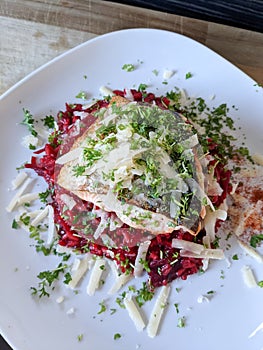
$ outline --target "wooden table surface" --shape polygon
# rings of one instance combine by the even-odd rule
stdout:
[[[144,27],[164,29],[186,35],[206,45],[230,61],[256,80],[259,84],[263,84],[263,34],[251,31],[179,16],[172,14],[119,4],[115,2],[95,0],[69,0],[65,1],[59,0],[0,0],[0,25],[1,29],[0,42],[0,95],[23,77],[56,56],[79,44],[96,36],[105,33],[126,28]],[[0,350],[9,349],[0,340]]]
[[[159,28],[169,30],[186,35],[204,44],[220,54],[239,67],[259,83],[263,84],[263,34],[251,31],[160,12],[106,1],[94,0],[69,0],[65,1],[51,0],[0,0],[0,23],[1,27],[0,44],[0,94],[4,92],[10,87],[33,70],[63,52],[95,36],[112,31],[126,28],[143,27]]]

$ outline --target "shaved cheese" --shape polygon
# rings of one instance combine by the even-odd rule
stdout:
[[[75,309],[72,307],[69,309],[68,309],[66,313],[68,314],[66,315],[71,315],[75,313]]]
[[[132,93],[130,89],[125,89],[124,98],[125,98],[131,101],[134,101],[134,98]]]
[[[257,283],[253,272],[249,266],[245,265],[246,266],[243,266],[241,270],[243,277],[243,279],[245,283],[249,288],[256,287],[257,285]]]
[[[165,69],[163,72],[163,79],[169,79],[174,75],[174,71],[172,70]]]
[[[82,148],[76,148],[64,154],[60,157],[56,159],[56,163],[62,165],[63,165],[74,160],[78,159],[82,153]]]
[[[94,237],[94,239],[98,239],[102,233],[109,224],[108,217],[108,213],[102,211],[101,218],[100,222],[95,231],[93,235]]]
[[[72,249],[68,247],[59,245],[56,246],[56,251],[57,253],[61,253],[64,254],[62,253],[70,254],[72,253]]]
[[[44,218],[47,217],[47,216],[49,212],[49,207],[47,206],[42,210],[41,210],[31,223],[34,226],[36,226],[43,221]]]
[[[173,239],[172,242],[172,247],[175,248],[181,249],[180,252],[180,256],[185,257],[203,258],[222,259],[224,258],[224,254],[222,249],[215,249],[205,248],[203,245],[192,242],[187,241],[178,239]]]
[[[172,246],[173,248],[177,248],[182,249],[182,248],[189,251],[193,253],[199,254],[204,250],[204,246],[203,245],[192,242],[187,241],[179,239],[173,239],[172,242]]]
[[[180,142],[180,143],[184,148],[189,149],[193,148],[199,144],[199,142],[197,134],[193,134],[193,135],[189,137],[189,138],[185,140]]]
[[[65,297],[63,296],[61,296],[57,298],[56,301],[58,304],[62,303],[64,301]]]
[[[203,243],[204,247],[209,248],[211,248],[211,241],[209,236],[207,235],[203,237]],[[208,269],[209,264],[209,260],[208,258],[204,258],[203,260],[203,264],[202,268],[204,272],[205,271]]]
[[[238,240],[238,242],[241,248],[252,257],[260,263],[263,263],[263,256],[261,255],[254,249],[253,248],[242,241],[240,240]]]
[[[17,176],[12,182],[12,189],[14,190],[21,186],[21,185],[25,180],[26,179],[28,178],[28,174],[25,172],[20,172]]]
[[[114,90],[112,90],[109,88],[105,86],[101,86],[99,90],[100,90],[101,94],[104,96],[113,96],[115,95],[113,91]]]
[[[116,277],[115,282],[108,292],[109,295],[112,295],[119,291],[123,286],[131,280],[133,276],[131,274],[127,274],[123,273],[123,274],[117,276],[117,279]]]
[[[119,276],[118,266],[117,265],[116,261],[112,260],[108,260],[108,263],[110,267],[115,279]]]
[[[136,304],[132,298],[131,294],[130,293],[126,293],[126,295],[123,301],[125,307],[130,317],[134,323],[137,330],[138,331],[140,332],[141,331],[145,328],[145,323],[138,309]]]
[[[210,207],[212,211],[216,211],[215,210],[214,206],[210,199],[198,183],[197,181],[196,181],[192,178],[187,178],[185,181],[187,182],[192,191],[193,192],[194,192],[197,198],[202,202],[205,200]]]
[[[51,244],[56,234],[56,228],[54,220],[54,208],[50,205],[48,205],[48,231],[47,244]]]
[[[257,327],[256,328],[251,334],[250,334],[248,338],[251,338],[257,334],[258,332],[263,330],[263,322]]]
[[[87,294],[91,296],[95,294],[96,289],[98,289],[101,277],[105,266],[106,262],[103,258],[99,258],[97,259],[96,260],[94,266],[91,272],[91,274],[87,287]]]
[[[197,302],[200,303],[206,302],[210,302],[210,300],[207,296],[201,295],[197,298]]]
[[[26,179],[22,186],[19,189],[11,200],[9,204],[6,208],[7,212],[10,212],[14,210],[15,206],[16,206],[19,199],[24,192],[26,190],[30,183],[32,183],[32,179],[31,178],[27,178],[29,179]]]
[[[61,199],[68,208],[70,210],[72,210],[76,204],[76,202],[72,197],[65,193],[63,193],[60,197]]]
[[[91,255],[89,254],[88,254],[82,259],[75,258],[74,264],[71,271],[74,272],[71,274],[71,278],[72,278],[68,285],[71,289],[77,288],[76,287],[85,274],[89,268],[90,266],[90,262],[92,259]]]
[[[160,291],[152,311],[150,317],[149,322],[147,328],[147,334],[152,338],[156,336],[161,320],[165,307],[166,306],[170,291],[170,286],[161,286]]]
[[[151,241],[146,241],[142,243],[139,246],[135,262],[134,267],[134,276],[136,277],[138,277],[142,274],[144,267],[142,263],[143,260],[145,260],[147,253],[149,247],[151,243]]]
[[[29,193],[22,196],[17,200],[17,205],[21,205],[26,203],[30,203],[30,202],[34,201],[39,198],[39,194],[38,192],[36,193]]]
[[[34,136],[30,134],[31,135],[25,135],[27,136],[23,137],[21,144],[26,148],[29,148],[33,146],[35,148],[41,145],[41,143],[38,137]]]
[[[222,249],[204,249],[201,253],[197,254],[190,251],[184,250],[182,249],[180,252],[180,256],[184,257],[199,258],[205,258],[216,259],[220,260],[225,258],[224,253]]]
[[[225,210],[221,209],[219,209],[212,211],[208,209],[204,220],[204,227],[206,231],[207,235],[209,235],[212,242],[215,238],[215,227],[217,220],[220,220],[225,221],[227,217],[227,213]]]

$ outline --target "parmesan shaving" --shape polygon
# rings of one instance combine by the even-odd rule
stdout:
[[[150,317],[149,322],[147,328],[147,332],[148,336],[152,338],[155,337],[158,331],[163,313],[169,296],[170,290],[170,286],[161,286],[160,291],[152,311]]]
[[[172,242],[172,247],[175,248],[181,249],[179,254],[183,257],[205,258],[219,259],[223,259],[224,258],[224,254],[222,249],[215,249],[205,248],[203,245],[183,240],[177,239],[173,239]]]
[[[263,330],[263,321],[249,336],[248,338],[251,338],[257,334],[258,332]]]
[[[174,71],[172,70],[165,69],[163,73],[163,79],[168,80],[166,79],[170,79],[174,74]]]
[[[204,249],[204,247],[203,245],[192,242],[187,241],[179,239],[173,239],[172,242],[172,247],[175,248],[184,249],[196,254],[200,254]]]
[[[149,247],[151,243],[151,241],[146,241],[142,243],[139,246],[135,262],[134,267],[134,276],[136,277],[138,277],[142,274],[144,267],[142,263],[143,260],[145,260],[147,253]]]
[[[81,155],[83,150],[81,149],[83,148],[76,148],[64,154],[60,157],[56,159],[56,163],[60,165],[63,165],[74,160],[78,159]]]
[[[137,330],[138,331],[140,332],[141,331],[145,328],[145,323],[130,293],[126,293],[126,295],[123,302],[126,309],[131,319],[134,323]]]
[[[87,287],[87,294],[91,296],[95,294],[96,289],[98,289],[101,278],[105,265],[106,261],[102,258],[97,258],[99,259],[96,259],[94,266],[91,272],[91,274]]]
[[[17,176],[12,182],[12,189],[14,190],[21,186],[24,181],[28,178],[28,174],[24,172],[20,172]]]
[[[54,210],[52,206],[50,205],[48,205],[48,231],[47,244],[51,244],[56,234],[56,228],[54,220]]]
[[[215,237],[215,227],[217,220],[220,220],[225,221],[227,217],[227,213],[225,210],[221,209],[219,209],[212,211],[208,209],[204,220],[204,225],[207,235],[210,237],[211,241],[214,241]]]
[[[26,203],[30,203],[38,199],[39,197],[39,193],[29,193],[27,194],[26,194],[20,197],[17,201],[17,205],[21,205]]]
[[[109,88],[105,86],[101,86],[99,90],[100,90],[101,94],[104,96],[114,96],[113,90],[112,90]]]
[[[32,179],[31,178],[27,178],[29,179],[26,179],[22,186],[19,189],[11,200],[9,204],[6,208],[7,212],[12,212],[16,206],[19,199],[24,192],[26,190],[30,183],[32,183]]]
[[[242,241],[240,240],[238,240],[238,242],[241,248],[252,257],[260,263],[263,263],[263,256],[261,255],[254,249]]]
[[[71,276],[72,278],[68,285],[71,289],[74,289],[78,285],[80,281],[83,277],[89,268],[90,266],[90,262],[92,259],[91,255],[89,254],[88,254],[81,260],[77,258],[75,260],[71,271],[73,272]]]
[[[76,204],[76,202],[72,197],[65,193],[63,193],[60,197],[61,199],[68,208],[70,210],[72,210]]]
[[[49,212],[49,207],[47,206],[42,210],[40,211],[36,217],[32,220],[31,224],[34,226],[36,226],[43,221],[46,216],[47,218],[47,216]]]
[[[65,297],[63,296],[61,296],[57,298],[56,301],[59,305],[60,304],[64,301]]]
[[[108,292],[109,295],[112,295],[119,291],[123,286],[131,280],[133,276],[128,274],[127,274],[124,273],[118,276],[117,275],[115,282]]]
[[[205,249],[199,254],[194,253],[186,250],[181,250],[180,252],[180,256],[184,257],[199,258],[212,259],[216,259],[220,260],[225,258],[224,253],[222,249]]]
[[[243,266],[241,270],[243,277],[243,279],[245,283],[249,288],[256,287],[257,285],[257,283],[254,274],[252,270],[249,266],[245,265],[246,266]]]

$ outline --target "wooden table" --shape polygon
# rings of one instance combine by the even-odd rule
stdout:
[[[143,27],[149,27],[169,30],[186,35],[204,44],[220,54],[239,67],[259,83],[263,84],[263,34],[236,28],[151,10],[114,3],[109,1],[89,0],[69,0],[65,1],[45,0],[0,0],[0,23],[1,27],[0,44],[0,94],[4,92],[16,82],[41,65],[63,52],[97,35],[124,28]]]
[[[256,80],[259,84],[263,84],[263,34],[227,26],[156,11],[114,3],[109,1],[91,0],[69,0],[65,1],[51,0],[0,0],[0,25],[1,29],[0,40],[0,95],[23,77],[54,57],[83,42],[98,35],[112,31],[126,28],[143,27],[156,28],[168,30],[183,34],[204,44],[226,58]],[[0,346],[1,350],[9,349],[0,340]]]

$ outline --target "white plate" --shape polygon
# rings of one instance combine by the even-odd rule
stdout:
[[[16,169],[28,156],[28,152],[21,148],[20,140],[26,131],[19,123],[22,119],[22,107],[28,109],[36,116],[44,116],[63,108],[65,102],[76,102],[75,96],[81,90],[87,91],[90,97],[99,95],[99,86],[106,85],[112,88],[136,87],[141,83],[149,84],[149,90],[159,94],[178,86],[186,89],[190,95],[201,96],[207,100],[215,94],[212,104],[226,102],[239,108],[233,114],[247,136],[247,145],[254,151],[262,151],[263,141],[263,124],[262,120],[263,100],[262,89],[255,86],[255,82],[231,64],[207,48],[188,38],[169,32],[147,29],[133,29],[111,33],[89,41],[59,57],[27,77],[3,95],[0,101],[1,119],[0,139],[1,161],[0,188],[1,217],[0,274],[1,278],[0,297],[0,327],[3,335],[14,348],[19,350],[74,349],[118,350],[147,349],[155,350],[171,347],[187,350],[198,349],[218,349],[261,350],[263,342],[263,333],[258,333],[249,340],[248,335],[262,322],[262,288],[249,289],[243,282],[240,270],[244,264],[250,265],[254,270],[258,279],[263,280],[262,266],[238,250],[239,259],[228,268],[225,261],[212,263],[206,274],[189,277],[187,281],[178,280],[173,283],[170,305],[166,310],[159,335],[151,340],[145,332],[137,333],[125,310],[119,310],[113,315],[108,311],[98,316],[99,304],[104,298],[109,307],[114,307],[115,301],[107,296],[107,289],[111,282],[111,277],[107,278],[106,283],[94,297],[88,297],[85,292],[88,276],[83,280],[78,296],[63,288],[57,291],[47,300],[32,299],[29,288],[37,283],[37,275],[40,271],[55,267],[56,261],[36,253],[24,231],[11,230],[12,216],[4,211],[11,197],[10,182],[16,175]],[[215,294],[209,303],[197,303],[198,296],[214,289]],[[168,81],[168,85],[164,85],[162,76],[164,69],[174,70],[175,74]],[[137,68],[132,72],[126,72],[120,68],[126,63],[133,63]],[[177,319],[184,316],[186,320],[186,328],[177,328]],[[58,305],[55,300],[58,295],[65,295],[66,299],[62,305]],[[225,253],[230,259],[237,249],[235,245]],[[66,310],[75,307],[75,314],[71,316],[66,315]],[[194,76],[190,79],[185,80],[185,74],[190,71]],[[123,337],[113,341],[114,333],[120,333]],[[146,306],[145,315],[149,314],[152,302]],[[80,343],[77,339],[79,334],[85,335]],[[179,316],[174,306],[176,302],[179,306]],[[159,70],[159,76],[153,74],[153,70]],[[180,288],[179,294],[175,288]]]

